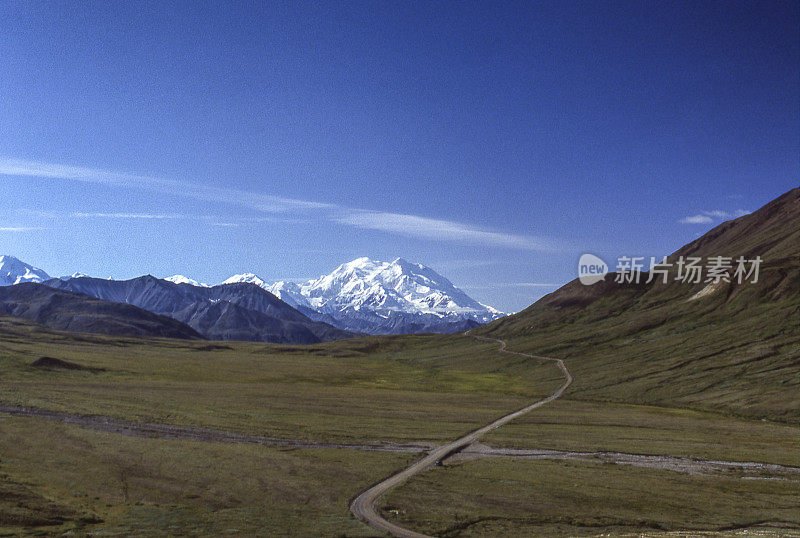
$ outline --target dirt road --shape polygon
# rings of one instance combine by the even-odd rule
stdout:
[[[427,536],[399,526],[383,518],[377,511],[376,504],[378,498],[391,489],[403,483],[412,477],[440,463],[446,458],[459,452],[472,444],[485,434],[536,408],[540,407],[560,397],[572,381],[572,377],[563,360],[539,356],[506,350],[506,341],[476,336],[479,340],[496,342],[500,344],[499,352],[529,357],[535,359],[554,362],[563,373],[565,381],[552,395],[502,417],[450,443],[434,449],[423,458],[398,473],[387,478],[371,487],[356,497],[351,504],[350,509],[355,516],[375,528],[403,538],[418,538]]]

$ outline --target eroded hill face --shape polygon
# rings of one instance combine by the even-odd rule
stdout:
[[[570,368],[579,370],[572,392],[587,397],[627,401],[724,408],[748,415],[787,419],[797,417],[800,406],[800,323],[798,313],[800,234],[800,189],[794,189],[753,213],[724,223],[672,254],[667,261],[674,264],[680,257],[697,256],[706,260],[712,256],[761,258],[758,280],[706,282],[691,284],[674,280],[676,268],[671,268],[665,285],[660,278],[646,285],[646,273],[639,284],[616,284],[612,273],[604,282],[587,287],[575,280],[517,314],[492,323],[473,332],[510,339],[519,348],[572,360]]]

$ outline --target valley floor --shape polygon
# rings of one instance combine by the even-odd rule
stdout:
[[[425,449],[445,442],[553,392],[562,380],[553,365],[497,354],[496,345],[458,336],[429,336],[372,338],[301,348],[247,344],[118,339],[54,333],[25,323],[0,322],[0,434],[0,534],[202,535],[374,536],[376,532],[351,516],[347,507],[358,492],[418,460]],[[708,411],[576,400],[567,395],[504,426],[438,467],[423,473],[378,499],[379,513],[404,527],[439,536],[574,536],[662,534],[682,531],[733,534],[800,535],[799,428],[792,424],[749,419]],[[46,355],[96,368],[92,370],[41,369],[29,365]]]

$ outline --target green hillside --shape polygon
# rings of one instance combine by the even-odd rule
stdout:
[[[728,282],[690,284],[674,280],[677,268],[673,266],[665,285],[659,278],[646,285],[647,275],[643,273],[640,284],[616,284],[614,272],[603,282],[585,287],[576,279],[517,314],[476,329],[474,333],[507,339],[511,348],[566,359],[576,379],[568,396],[573,399],[587,399],[713,409],[747,416],[789,421],[800,419],[800,322],[798,318],[798,255],[800,251],[800,189],[793,189],[754,213],[724,223],[672,254],[667,261],[674,264],[681,256],[702,256],[704,264],[711,256],[762,258],[758,281]]]

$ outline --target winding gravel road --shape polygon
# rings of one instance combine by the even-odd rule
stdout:
[[[371,487],[356,497],[349,508],[354,515],[374,528],[387,532],[396,537],[409,538],[430,538],[425,535],[401,527],[383,518],[377,511],[376,502],[383,494],[414,476],[440,463],[445,459],[472,444],[485,434],[519,417],[560,397],[571,383],[573,379],[563,360],[506,350],[507,344],[504,340],[473,336],[479,340],[496,342],[500,344],[499,352],[513,354],[556,363],[564,375],[565,381],[552,395],[502,417],[450,443],[434,449],[423,458],[398,473],[387,478]]]

